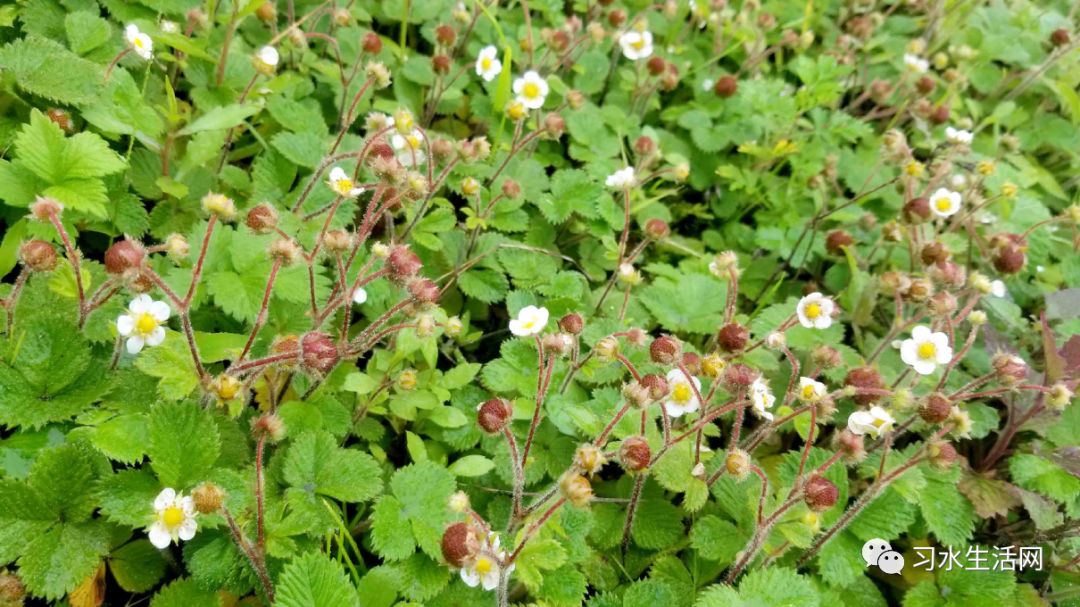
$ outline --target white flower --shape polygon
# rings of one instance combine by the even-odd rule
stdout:
[[[832,323],[832,315],[836,306],[833,301],[818,292],[814,292],[807,295],[798,302],[796,311],[800,324],[805,328],[827,329]]]
[[[946,188],[938,188],[929,199],[931,210],[934,214],[940,217],[948,217],[954,214],[960,209],[961,201],[961,194]]]
[[[607,187],[618,189],[630,189],[636,185],[636,180],[634,168],[630,166],[616,171],[607,177],[605,183]]]
[[[905,54],[903,58],[904,64],[909,71],[919,74],[924,73],[929,69],[929,62],[925,59],[913,54]]]
[[[680,417],[685,414],[697,411],[701,404],[696,394],[702,385],[698,378],[684,374],[681,370],[676,368],[669,371],[666,377],[669,387],[668,397],[664,404],[667,414],[672,417]]]
[[[950,143],[956,145],[967,145],[971,143],[973,139],[973,134],[969,131],[955,128],[950,126],[945,129],[946,140]]]
[[[510,320],[509,325],[509,329],[514,336],[525,337],[539,334],[545,327],[549,319],[549,313],[546,308],[529,305],[521,309],[518,313],[517,318]]]
[[[896,420],[889,413],[879,406],[874,406],[868,411],[856,411],[851,414],[848,420],[848,428],[853,434],[860,435],[869,434],[875,438],[879,437],[883,433],[889,431]]]
[[[331,170],[328,180],[328,185],[334,192],[340,196],[349,198],[357,196],[365,190],[363,188],[355,187],[355,183],[346,173],[342,168],[334,166]]]
[[[501,571],[500,563],[506,556],[506,552],[500,549],[500,541],[496,534],[492,533],[483,541],[477,556],[460,570],[460,577],[465,584],[471,587],[482,586],[484,590],[490,591],[496,589],[498,585]],[[515,564],[510,564],[506,569],[508,577],[515,568]]]
[[[475,66],[476,74],[485,81],[489,82],[501,73],[502,69],[501,61],[497,57],[497,47],[490,45],[482,48],[478,55]]]
[[[960,173],[952,175],[949,179],[949,183],[951,187],[955,190],[961,190],[965,188],[967,184],[967,177],[963,174]]]
[[[351,297],[354,303],[359,305],[365,303],[368,297],[366,291],[363,287],[357,287],[352,293]]]
[[[278,52],[275,47],[267,45],[262,47],[257,51],[255,56],[258,61],[269,68],[274,68],[278,65],[280,57]]]
[[[517,96],[517,100],[528,109],[538,109],[542,107],[549,90],[547,83],[534,69],[526,72],[521,78],[515,79],[512,87],[513,93]]]
[[[423,150],[423,138],[419,130],[415,129],[407,135],[396,133],[391,137],[391,146],[395,150],[397,159],[404,167],[411,167],[422,164],[426,161],[426,156]]]
[[[125,29],[125,36],[133,51],[142,58],[146,60],[152,59],[153,55],[153,42],[150,36],[141,32],[135,24],[128,24]]]
[[[624,56],[628,59],[634,61],[649,57],[653,51],[653,37],[650,31],[645,31],[641,32],[635,31],[628,31],[620,36],[619,41]]]
[[[901,343],[900,352],[903,362],[913,367],[916,372],[922,375],[932,374],[938,364],[946,364],[951,360],[953,353],[952,349],[948,342],[948,336],[942,332],[932,332],[928,327],[919,325],[913,328],[910,339],[906,339]]]
[[[809,403],[817,402],[826,396],[828,392],[826,386],[822,383],[808,377],[800,377],[798,391],[796,396],[801,401]]]
[[[128,306],[129,313],[120,315],[117,320],[117,330],[121,336],[127,337],[126,346],[129,353],[136,354],[142,350],[144,346],[155,346],[161,344],[165,337],[165,331],[162,325],[170,317],[171,311],[167,303],[153,300],[149,295],[140,294]]]
[[[767,383],[760,376],[750,385],[749,395],[751,400],[753,411],[757,416],[769,421],[773,421],[774,415],[766,410],[771,408],[776,400]]]
[[[165,488],[158,494],[153,503],[156,518],[147,530],[150,542],[158,549],[166,549],[172,541],[179,544],[180,540],[187,541],[192,539],[197,531],[196,512],[192,498],[178,493],[173,488]]]
[[[163,33],[168,33],[170,34],[179,32],[179,27],[177,23],[173,21],[169,20],[162,20],[159,25],[160,29]]]
[[[996,297],[1003,298],[1007,295],[1007,290],[1005,285],[1003,281],[999,280],[993,280],[990,284],[990,294]]]

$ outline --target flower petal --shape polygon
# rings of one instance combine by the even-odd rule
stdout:
[[[142,350],[145,343],[144,339],[137,335],[131,335],[126,342],[126,349],[131,354],[138,354]]]
[[[172,504],[176,496],[176,491],[172,488],[167,487],[162,490],[155,499],[153,503],[154,509],[160,511]]]
[[[146,345],[152,346],[156,346],[160,344],[164,341],[166,334],[164,328],[158,325],[145,339]]]
[[[164,549],[168,548],[171,542],[171,536],[163,524],[159,522],[156,522],[151,525],[147,531],[150,542],[158,549]]]
[[[135,323],[134,318],[130,315],[125,314],[118,317],[116,323],[118,333],[122,336],[126,336],[130,335],[134,328]]]

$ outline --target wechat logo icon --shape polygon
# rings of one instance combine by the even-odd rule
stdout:
[[[877,565],[880,570],[888,574],[900,574],[904,566],[904,557],[898,552],[893,550],[890,544],[884,540],[877,537],[866,542],[862,549],[862,555],[867,567],[873,565]]]

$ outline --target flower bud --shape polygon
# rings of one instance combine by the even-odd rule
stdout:
[[[951,443],[942,441],[935,441],[928,446],[927,453],[931,466],[940,470],[947,470],[951,468],[956,461],[960,457],[955,448]]]
[[[224,221],[228,221],[232,219],[236,213],[235,201],[221,193],[208,192],[201,200],[202,207],[208,214],[215,215],[220,219]]]
[[[838,229],[829,232],[826,237],[825,243],[825,247],[828,252],[834,255],[844,256],[844,250],[854,244],[854,238],[845,230]]]
[[[264,202],[250,209],[247,214],[245,222],[249,229],[258,234],[264,234],[273,231],[277,226],[279,218],[277,211],[268,203]]]
[[[166,237],[164,245],[167,256],[175,262],[180,262],[187,258],[190,252],[190,246],[185,237],[179,234],[173,233]]]
[[[434,335],[436,324],[434,317],[430,314],[425,314],[417,315],[416,322],[416,333],[418,337],[425,338]]]
[[[816,475],[808,479],[804,488],[804,502],[813,512],[823,512],[829,509],[835,505],[838,499],[839,493],[837,486],[829,480],[821,476]]]
[[[558,327],[564,332],[571,335],[579,335],[583,329],[583,319],[581,315],[576,313],[568,313],[558,320]]]
[[[591,485],[587,478],[578,473],[571,472],[564,475],[558,484],[563,497],[573,505],[580,508],[585,507],[589,504],[593,497],[593,493]]]
[[[54,217],[58,218],[64,209],[63,204],[54,199],[45,197],[38,196],[35,201],[30,207],[31,216],[35,219],[42,222],[50,222]]]
[[[726,362],[719,354],[714,352],[707,355],[701,359],[700,366],[701,373],[710,378],[715,379],[719,378],[723,372],[726,366]]]
[[[751,470],[751,459],[749,455],[746,451],[739,449],[735,449],[728,452],[726,455],[724,464],[726,472],[738,481],[745,479]]]
[[[886,387],[883,379],[878,371],[871,367],[858,367],[849,371],[844,380],[844,385],[854,388],[856,391],[852,398],[857,403],[864,406],[876,402],[882,398],[881,394],[863,392],[866,390],[884,390]]]
[[[923,223],[931,218],[931,211],[928,198],[923,197],[917,197],[906,202],[903,207],[902,214],[904,220],[908,223],[914,225],[918,225]]]
[[[651,401],[649,389],[640,383],[640,381],[631,381],[623,386],[621,393],[625,399],[634,406],[641,407],[646,406]]]
[[[225,496],[224,490],[216,484],[209,482],[203,482],[193,489],[191,495],[196,511],[203,515],[217,513],[221,508],[223,504]]]
[[[503,195],[510,199],[516,199],[521,193],[521,189],[520,185],[517,181],[508,178],[503,181],[500,188]]]
[[[286,429],[283,420],[275,413],[265,413],[252,420],[251,425],[253,435],[258,439],[264,438],[271,443],[277,443],[284,439],[286,434]]]
[[[732,251],[724,251],[716,256],[709,266],[710,273],[719,278],[726,280],[730,278],[732,274],[738,275],[739,272],[737,255]]]
[[[276,260],[285,266],[289,266],[295,263],[302,257],[303,253],[299,246],[293,240],[285,238],[279,238],[272,242],[268,251],[271,258]]]
[[[568,104],[571,109],[580,109],[585,104],[586,100],[585,96],[579,90],[569,90],[566,95],[566,99]]]
[[[720,97],[725,98],[729,98],[736,94],[738,87],[738,83],[735,77],[730,75],[724,75],[717,80],[713,88],[715,94]]]
[[[717,334],[717,342],[724,351],[729,353],[738,352],[744,349],[749,341],[750,335],[749,330],[744,326],[736,322],[732,322],[721,327]]]
[[[1017,356],[1002,352],[994,356],[991,363],[997,378],[1003,385],[1012,386],[1023,382],[1027,379],[1028,367],[1024,360]]]
[[[594,345],[593,352],[598,360],[609,362],[614,360],[619,351],[620,347],[618,340],[611,335],[602,339]]]
[[[842,363],[842,358],[840,352],[834,348],[826,345],[820,345],[812,351],[811,356],[812,361],[818,366],[823,369],[829,369],[837,367]]]
[[[1052,409],[1060,411],[1068,406],[1073,397],[1073,392],[1063,383],[1060,382],[1053,385],[1045,397],[1047,406]]]
[[[573,462],[582,475],[593,477],[604,465],[607,461],[602,452],[598,447],[587,443],[578,447],[575,453]]]
[[[418,256],[405,245],[396,245],[391,249],[386,261],[386,263],[391,279],[400,283],[404,283],[418,273],[422,267],[422,263]]]
[[[845,428],[836,435],[834,440],[836,448],[842,452],[846,461],[851,462],[858,462],[863,460],[866,455],[863,436],[857,435]]]
[[[573,337],[565,333],[549,333],[544,335],[542,339],[542,345],[545,352],[558,356],[567,356],[572,350],[574,342]]]
[[[922,419],[929,424],[938,424],[942,423],[948,419],[951,413],[952,403],[945,395],[935,392],[928,396],[919,409],[919,414]]]
[[[650,359],[657,364],[668,365],[674,364],[678,360],[681,353],[681,346],[675,338],[670,336],[662,336],[653,340],[649,347]]]
[[[337,347],[330,335],[322,332],[313,331],[304,335],[300,340],[300,353],[301,363],[307,371],[320,375],[324,375],[330,372],[338,362],[339,356]]]
[[[28,268],[32,271],[39,272],[47,272],[52,270],[56,267],[58,260],[57,254],[53,246],[49,243],[45,241],[37,239],[34,239],[23,242],[20,246],[18,252],[20,261]]]
[[[406,392],[414,390],[418,384],[418,377],[416,371],[412,369],[403,369],[398,375],[395,382],[398,389]]]
[[[462,567],[468,562],[472,560],[479,550],[480,542],[477,531],[470,523],[462,522],[455,522],[446,528],[441,539],[441,549],[444,560],[453,567]]]
[[[411,296],[420,303],[437,303],[441,294],[440,289],[436,283],[430,279],[426,278],[417,278],[409,283],[408,288]]]
[[[619,462],[624,469],[630,473],[636,473],[641,472],[647,469],[651,461],[651,450],[647,441],[643,436],[632,436],[624,440],[619,451]]]
[[[648,389],[650,397],[654,400],[660,400],[668,395],[670,388],[666,378],[657,374],[649,374],[641,377],[640,383]]]
[[[458,513],[463,513],[470,509],[470,501],[468,495],[463,491],[457,491],[451,495],[448,501],[448,508],[451,512]]]
[[[479,405],[477,409],[477,418],[479,426],[487,433],[494,434],[501,432],[510,422],[513,414],[513,408],[510,402],[501,398],[493,398]]]
[[[222,373],[215,377],[210,383],[209,390],[218,401],[223,402],[231,401],[241,395],[243,385],[241,381],[235,377],[226,373]]]

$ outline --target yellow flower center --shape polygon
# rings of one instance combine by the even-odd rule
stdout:
[[[347,193],[353,189],[353,183],[351,179],[345,178],[341,178],[335,182],[335,189],[340,193]]]
[[[483,71],[490,70],[492,65],[492,61],[490,57],[485,57],[481,59],[481,67]]]
[[[689,385],[685,383],[677,383],[672,390],[672,396],[673,400],[679,403],[684,403],[689,401],[692,397],[693,393]]]
[[[158,321],[155,317],[148,313],[142,313],[135,322],[136,331],[142,334],[148,334],[153,332],[158,326]]]
[[[180,525],[184,521],[185,517],[184,513],[181,508],[174,506],[169,506],[162,512],[161,519],[165,526],[171,529]]]
[[[135,37],[134,42],[134,44],[137,48],[142,49],[145,45],[144,41],[142,37]]]
[[[951,205],[951,201],[946,197],[940,197],[935,200],[935,206],[939,211],[943,212],[948,211]]]
[[[924,342],[918,346],[917,351],[918,356],[922,359],[932,359],[936,354],[936,346],[931,342]]]
[[[812,400],[815,396],[815,388],[812,384],[808,384],[803,387],[802,392],[802,396],[804,400]]]
[[[540,96],[540,87],[537,83],[533,82],[527,82],[524,86],[522,90],[525,97],[530,99],[535,98]]]
[[[886,421],[886,420],[879,418],[874,418],[872,422],[871,422],[874,427],[880,428],[885,425]]]
[[[814,319],[818,318],[821,314],[822,310],[820,304],[816,303],[808,303],[804,309],[804,313],[806,317],[810,319]]]
[[[405,137],[407,144],[414,150],[420,148],[421,142],[420,138],[414,135],[409,135]]]
[[[630,43],[630,46],[636,50],[640,50],[644,47],[645,43],[644,39],[641,37],[639,37]]]
[[[475,568],[477,573],[481,575],[485,575],[489,573],[493,570],[494,565],[491,560],[485,557],[481,557],[477,560]]]

